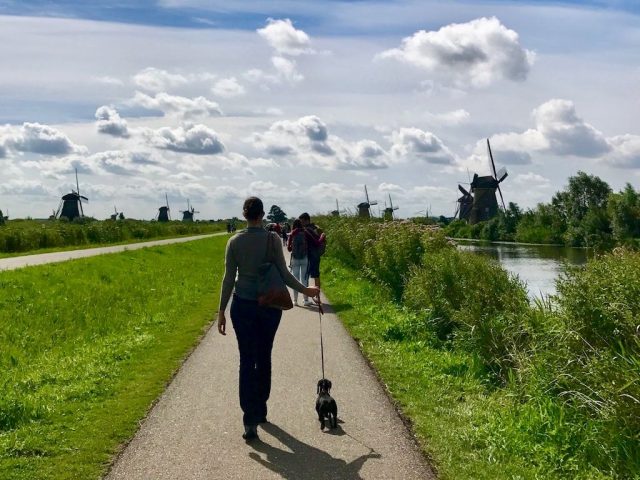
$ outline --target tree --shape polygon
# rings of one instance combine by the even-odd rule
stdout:
[[[276,223],[284,223],[287,219],[287,215],[280,207],[276,205],[272,205],[267,215],[267,219],[271,222]]]
[[[557,193],[553,198],[551,204],[555,214],[559,216],[566,225],[566,229],[563,235],[565,243],[574,246],[584,246],[602,243],[604,239],[610,236],[610,228],[606,213],[608,199],[611,192],[609,185],[598,177],[579,171],[577,175],[569,178],[569,185],[565,190]]]
[[[612,193],[609,197],[607,210],[611,223],[612,232],[615,239],[618,243],[632,243],[634,238],[640,238],[640,194],[627,182],[625,189],[619,193]]]

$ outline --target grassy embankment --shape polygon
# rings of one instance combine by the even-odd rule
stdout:
[[[640,477],[640,341],[638,333],[640,318],[640,254],[622,251],[592,261],[584,270],[571,270],[558,286],[559,295],[550,303],[530,306],[522,284],[489,259],[454,249],[440,233],[405,224],[360,223],[352,219],[320,220],[330,239],[328,254],[323,262],[323,287],[345,324],[374,365],[436,465],[442,479],[563,478],[595,479]]]
[[[82,479],[99,478],[119,445],[133,435],[140,420],[212,319],[223,268],[221,263],[211,260],[223,258],[226,236],[208,239],[0,273],[0,457],[0,479]]]
[[[165,223],[135,220],[113,221],[99,221],[89,220],[82,222],[51,221],[13,220],[0,227],[0,258],[37,253],[43,253],[139,242],[143,241],[219,232],[226,231],[226,226],[224,222],[207,223],[203,222],[186,223],[175,221]]]

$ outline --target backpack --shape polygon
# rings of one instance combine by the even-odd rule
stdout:
[[[324,255],[326,251],[326,236],[318,248],[318,252],[320,256]]]
[[[296,233],[292,240],[292,257],[296,259],[301,259],[307,257],[308,250],[307,241],[305,237],[305,233],[302,231]]]

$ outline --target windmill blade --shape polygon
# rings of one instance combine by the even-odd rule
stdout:
[[[371,205],[371,201],[370,203],[369,198],[366,183],[364,186],[366,199],[367,203]]]
[[[492,173],[495,179],[497,180],[498,178],[492,153],[489,140],[487,137],[487,147],[492,169]]]
[[[392,201],[390,194],[389,193],[390,208],[393,210],[394,209]]]
[[[369,205],[372,206],[378,205],[378,202],[376,201],[372,201],[374,202],[369,202]]]
[[[76,185],[77,187],[77,193],[80,197],[79,183],[78,179],[78,175],[77,168],[75,168]]]
[[[505,203],[504,200],[503,195],[500,188],[500,186],[498,183],[497,189],[500,195],[501,200],[504,212],[505,211],[506,211]]]
[[[465,188],[460,185],[458,185],[458,188],[460,192],[464,195],[470,195],[470,194]]]
[[[503,181],[508,175],[508,173],[505,167],[503,167],[497,172],[497,176],[496,178],[499,183]]]
[[[88,203],[89,199],[87,197],[79,195],[79,199],[83,200]]]
[[[166,205],[168,209],[170,209],[169,207],[168,196],[165,192]]]

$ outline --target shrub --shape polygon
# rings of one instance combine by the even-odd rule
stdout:
[[[495,262],[472,253],[453,250],[445,250],[438,252],[425,254],[422,265],[413,267],[405,289],[403,300],[406,305],[415,310],[422,311],[428,318],[428,322],[442,339],[453,338],[478,352],[487,366],[504,376],[509,368],[515,366],[518,352],[524,348],[529,336],[525,319],[528,311],[528,301],[524,285],[518,280],[513,278]]]

